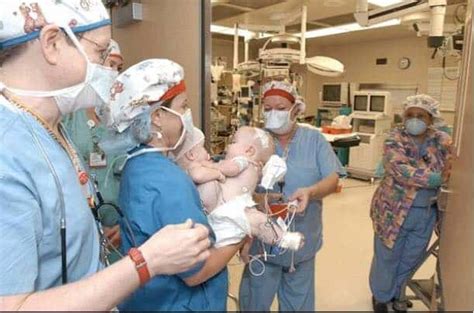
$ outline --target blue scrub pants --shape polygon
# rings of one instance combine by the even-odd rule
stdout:
[[[394,298],[398,299],[400,294],[400,289],[403,284],[408,278],[413,270],[422,260],[423,256],[430,241],[436,221],[437,213],[436,206],[429,207],[414,207],[410,208],[409,212],[401,228],[393,249],[386,247],[380,239],[376,236],[374,241],[374,255],[371,267],[369,280],[373,296],[379,302],[385,303],[389,302]]]
[[[275,296],[278,292],[279,311],[315,311],[315,257],[295,265],[296,271],[290,273],[286,267],[265,262],[265,270],[263,275],[257,277],[252,275],[249,270],[247,265],[244,270],[240,287],[239,295],[240,307],[241,311],[269,311]]]

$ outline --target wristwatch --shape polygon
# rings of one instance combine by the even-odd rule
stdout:
[[[150,279],[150,273],[148,269],[147,263],[143,256],[141,252],[138,248],[131,248],[128,253],[128,254],[131,259],[135,264],[135,267],[139,276],[140,284],[141,285],[143,285],[147,283]]]

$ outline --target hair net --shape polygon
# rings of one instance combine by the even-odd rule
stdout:
[[[420,94],[407,97],[403,104],[404,104],[404,109],[405,111],[409,109],[414,107],[422,109],[428,112],[433,118],[433,123],[437,126],[443,125],[443,120],[439,111],[439,107],[440,105],[438,101],[432,97],[428,95],[424,94]]]
[[[203,142],[205,139],[204,133],[198,128],[194,127],[193,133],[188,135],[189,134],[186,134],[186,138],[182,146],[180,147],[175,159],[178,160],[182,158],[185,154],[191,150],[197,145]]]
[[[262,91],[263,97],[274,95],[278,95],[287,99],[291,102],[295,104],[297,109],[299,113],[304,113],[306,109],[306,105],[303,98],[299,94],[296,87],[290,83],[285,81],[270,81],[264,85]]]
[[[48,24],[54,24],[60,27],[70,27],[74,33],[85,32],[111,24],[108,13],[101,1],[97,0],[93,1],[89,0],[34,0],[34,2],[19,0],[5,0],[1,2],[0,19],[0,50],[18,45],[29,41],[38,38],[42,27]]]
[[[115,130],[120,133],[127,129],[133,122],[135,118],[139,116],[143,113],[150,113],[160,105],[165,95],[176,86],[181,86],[184,75],[183,68],[178,64],[172,61],[165,59],[149,59],[134,65],[118,76],[111,89],[110,94],[110,101],[106,107],[99,108],[97,112],[102,121],[107,127]]]

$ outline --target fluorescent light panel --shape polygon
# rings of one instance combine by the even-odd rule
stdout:
[[[403,0],[368,0],[369,3],[375,5],[379,6],[380,7],[384,7],[392,5],[398,3],[403,2]]]
[[[391,26],[400,25],[400,19],[394,19],[383,22],[367,27],[363,27],[356,23],[347,24],[338,26],[314,30],[306,32],[305,37],[308,39],[327,36],[345,33],[357,31],[361,31],[371,29],[386,27]],[[301,36],[300,32],[297,36]]]

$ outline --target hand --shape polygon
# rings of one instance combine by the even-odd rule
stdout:
[[[226,180],[226,176],[223,174],[221,172],[217,180],[221,183],[224,183]]]
[[[209,232],[208,228],[200,224],[194,224],[189,218],[185,223],[174,225],[168,225],[156,233],[140,247],[144,257],[147,262],[151,277],[164,274],[168,275],[180,273],[190,269],[197,264],[206,260],[210,255],[209,246],[210,248]]]
[[[294,200],[298,201],[298,206],[296,210],[296,213],[303,213],[305,210],[307,206],[310,199],[310,189],[308,188],[299,188],[289,197],[289,201],[294,201]]]
[[[239,254],[240,258],[244,264],[248,264],[250,261],[249,252],[252,245],[253,239],[249,237],[248,237],[244,240],[245,242],[241,248],[240,247]]]
[[[112,227],[103,227],[104,234],[107,238],[109,242],[109,244],[118,249],[121,243],[120,233],[120,229],[119,225],[116,225]]]

